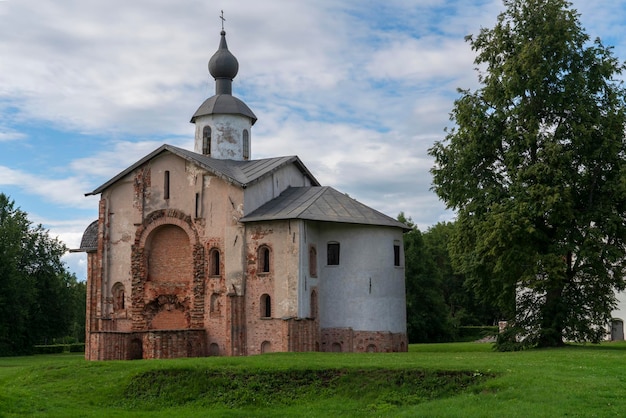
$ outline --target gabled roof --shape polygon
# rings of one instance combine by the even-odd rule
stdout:
[[[355,200],[331,187],[314,187],[292,187],[285,190],[281,195],[258,208],[254,211],[240,219],[241,222],[249,222],[275,220],[298,219],[332,222],[397,227],[406,231],[411,230],[408,226]]]
[[[297,156],[288,156],[246,161],[221,160],[170,145],[164,144],[114,177],[91,192],[86,194],[86,196],[99,194],[116,182],[137,168],[161,154],[165,152],[169,152],[197,165],[201,168],[227,181],[244,188],[283,167],[289,164],[294,164],[303,174],[309,178],[312,184],[319,186],[319,183]]]

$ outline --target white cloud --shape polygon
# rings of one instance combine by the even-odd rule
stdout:
[[[6,142],[10,141],[21,140],[27,137],[24,133],[18,132],[11,129],[8,129],[4,130],[1,126],[0,128],[0,142]]]
[[[458,78],[472,69],[472,64],[474,57],[470,48],[462,39],[452,39],[439,36],[431,36],[418,39],[407,37],[396,41],[375,53],[367,67],[368,72],[373,76],[379,78],[401,79],[414,84],[421,83],[426,83],[430,84],[451,78]]]
[[[13,0],[0,3],[0,145],[0,183],[41,198],[40,214],[53,207],[97,210],[97,198],[83,196],[165,142],[191,149],[193,142],[193,127],[188,120],[200,104],[215,92],[206,65],[219,43],[220,9],[225,11],[228,45],[241,64],[232,92],[246,102],[259,118],[252,132],[253,158],[297,154],[323,184],[331,185],[394,217],[402,210],[422,228],[453,217],[430,189],[432,161],[426,150],[443,135],[458,87],[474,89],[477,85],[473,53],[462,37],[493,25],[503,6],[501,0],[390,0],[382,2],[251,0],[182,1],[148,0],[93,2],[74,0]],[[626,56],[623,19],[625,0],[598,5],[575,0],[590,35],[616,40],[617,55]],[[29,130],[34,125],[51,127],[68,135],[59,137],[58,151],[73,147],[73,155],[56,164],[41,156],[42,151]],[[79,213],[77,224],[55,224],[51,229],[69,243],[75,243],[88,223]],[[77,267],[84,261],[76,254],[69,258]]]
[[[162,145],[163,141],[145,141],[136,142],[124,141],[114,141],[107,147],[90,156],[76,159],[70,163],[70,167],[74,172],[98,178],[103,183],[139,160]],[[189,139],[171,138],[173,139],[164,141],[172,145],[188,148],[193,145],[193,139]],[[101,184],[98,184],[91,188],[93,189]]]
[[[39,196],[45,201],[64,207],[85,208],[90,208],[96,205],[97,199],[83,197],[84,191],[88,189],[87,183],[82,179],[78,177],[70,177],[63,179],[54,179],[36,175],[4,166],[0,166],[0,186],[14,186],[19,188],[28,194]]]

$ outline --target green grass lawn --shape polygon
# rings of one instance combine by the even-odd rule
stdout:
[[[76,417],[156,417],[239,416],[244,417],[329,416],[524,417],[602,417],[626,415],[626,342],[507,353],[493,352],[490,344],[456,343],[444,344],[410,345],[410,353],[369,354],[329,353],[278,353],[238,358],[218,357],[166,360],[87,362],[78,354],[43,355],[30,357],[0,358],[0,417],[31,416]]]

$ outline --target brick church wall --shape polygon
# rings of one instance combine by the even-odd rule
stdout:
[[[406,334],[402,333],[395,333],[380,331],[355,331],[350,328],[330,328],[321,330],[322,338],[322,342],[321,351],[332,352],[332,351],[351,352],[406,352],[408,348],[408,343]]]
[[[99,331],[99,319],[102,314],[102,307],[101,303],[102,297],[102,273],[104,245],[105,240],[103,236],[106,210],[106,199],[100,199],[99,204],[98,229],[98,243],[96,252],[91,252],[87,254],[87,274],[89,279],[87,284],[86,307],[86,336],[85,357],[87,360],[94,359],[98,359],[98,352],[100,345],[97,338],[91,338],[91,332]]]
[[[90,352],[85,355],[90,360],[125,360],[158,358],[162,359],[171,358],[207,356],[205,330],[155,330],[144,332],[94,332],[89,335]]]
[[[167,358],[214,355],[239,356],[275,351],[313,351],[380,352],[407,351],[406,334],[388,332],[356,331],[351,328],[330,328],[321,330],[317,298],[329,296],[317,291],[327,271],[317,268],[317,256],[313,269],[307,268],[301,253],[312,248],[301,236],[302,229],[297,221],[284,221],[254,226],[238,224],[234,212],[239,206],[230,200],[234,213],[212,210],[203,218],[189,216],[181,209],[155,208],[156,197],[144,205],[150,170],[140,172],[143,186],[135,189],[133,204],[142,216],[125,225],[130,229],[105,224],[116,219],[126,219],[114,208],[108,208],[105,198],[100,202],[98,251],[88,254],[88,334],[85,357],[92,360],[150,358]],[[115,282],[123,283],[127,292],[123,312],[115,311],[111,288]],[[210,261],[213,249],[220,250],[219,274],[212,273]],[[127,270],[106,271],[103,254],[109,257],[108,263],[122,263]],[[267,248],[270,252],[270,271],[264,271],[260,248]],[[214,179],[211,191],[211,200],[221,190],[220,199],[231,196],[217,187],[222,184]],[[271,315],[266,316],[263,306],[265,294],[271,297]],[[315,302],[309,301],[310,295],[301,295],[302,287],[308,292],[315,288]],[[302,270],[310,274],[307,291],[307,277],[301,278]],[[119,238],[106,235],[111,227]],[[224,230],[224,219],[234,223]],[[300,318],[301,314],[318,318]],[[205,193],[203,185],[198,193]],[[107,251],[112,246],[117,252]],[[321,258],[323,248],[319,246]]]
[[[320,334],[318,321],[311,319],[294,319],[296,318],[285,321],[288,327],[288,342],[287,351],[294,352],[300,352],[319,351],[320,345]]]
[[[234,294],[229,294],[230,306],[230,345],[228,355],[234,356],[247,355],[248,353],[246,342],[247,338],[247,330],[245,306],[245,297]]]

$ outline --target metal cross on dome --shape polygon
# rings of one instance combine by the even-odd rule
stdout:
[[[221,14],[220,18],[222,21],[222,31],[224,31],[224,23],[226,19],[224,18],[223,14],[224,14],[223,10],[221,10]]]

